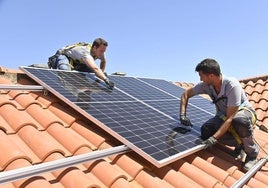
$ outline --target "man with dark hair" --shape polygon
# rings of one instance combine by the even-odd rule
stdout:
[[[106,66],[106,62],[105,53],[108,44],[105,40],[101,38],[96,38],[98,39],[95,39],[92,45],[88,43],[79,43],[66,46],[58,50],[55,55],[49,58],[49,62],[48,64],[50,68],[58,69],[63,70],[74,70],[86,72],[90,72],[95,73],[95,75],[104,81],[110,88],[114,88],[114,83],[110,81],[104,72]],[[98,58],[100,61],[100,67],[97,66],[95,62]]]
[[[224,144],[235,147],[234,153],[238,155],[243,152],[247,154],[243,168],[246,171],[253,167],[257,161],[257,157],[259,149],[254,141],[253,134],[253,127],[256,121],[256,113],[252,106],[248,100],[242,87],[238,80],[234,78],[222,75],[219,64],[213,59],[205,59],[197,65],[195,71],[199,73],[201,82],[190,88],[185,90],[181,97],[180,110],[180,119],[181,123],[189,126],[191,123],[189,119],[186,115],[186,111],[189,98],[199,94],[208,94],[212,100],[216,107],[216,115],[203,124],[201,128],[201,137],[204,141],[202,142],[206,148],[210,147],[218,141]]]

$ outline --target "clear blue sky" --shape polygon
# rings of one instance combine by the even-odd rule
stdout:
[[[108,74],[118,71],[126,72],[128,76],[159,78],[171,81],[190,82],[195,83],[199,81],[198,74],[194,71],[196,64],[207,57],[214,58],[220,63],[223,74],[241,79],[268,74],[268,0],[184,0],[93,0],[12,0],[0,0],[0,13],[1,33],[0,37],[1,47],[1,53],[0,66],[7,68],[15,68],[28,65],[47,62],[47,58],[62,46],[80,41],[91,42],[97,37],[101,37],[107,40],[109,44],[106,55],[108,61],[106,70]]]

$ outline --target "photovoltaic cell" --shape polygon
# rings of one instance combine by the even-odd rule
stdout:
[[[194,125],[192,129],[186,129],[185,126],[180,124],[179,117],[180,96],[183,92],[183,89],[165,80],[157,79],[111,76],[109,77],[117,86],[112,90],[108,89],[104,83],[91,74],[73,71],[64,71],[26,67],[21,67],[22,70],[41,85],[57,96],[86,117],[95,121],[97,125],[145,158],[154,164],[159,167],[172,162],[180,158],[192,148],[200,145],[200,128],[202,124],[213,115],[212,104],[205,99],[195,97],[193,103],[189,103],[187,111],[187,115],[191,120]]]
[[[139,100],[152,100],[157,99],[155,100],[167,99],[171,99],[175,98],[169,95],[170,94],[165,93],[160,90],[153,87],[133,77],[111,77],[111,80],[115,82],[116,83],[116,87],[120,89],[134,97]]]
[[[169,94],[178,98],[180,98],[181,95],[184,91],[185,90],[172,83],[165,80],[158,79],[144,78],[137,78],[140,80],[144,81],[144,82],[149,84],[163,91],[164,92],[169,93]]]

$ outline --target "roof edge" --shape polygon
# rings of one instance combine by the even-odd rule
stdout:
[[[261,75],[263,76],[252,77],[244,79],[240,79],[240,82],[242,82],[246,84],[250,81],[257,82],[257,80],[262,79],[260,80],[266,81],[268,79],[268,75]]]

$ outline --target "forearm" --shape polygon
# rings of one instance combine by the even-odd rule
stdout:
[[[104,73],[95,63],[93,59],[85,58],[81,60],[94,72],[97,77],[103,80],[105,80],[107,78]]]
[[[97,70],[96,68],[94,72],[97,77],[103,80],[107,79],[107,78],[101,69],[97,68]]]
[[[101,59],[100,68],[104,73],[104,71],[106,67],[106,59],[103,59],[102,61]]]
[[[180,107],[180,114],[186,114],[186,110],[187,108],[189,97],[190,99],[193,95],[194,97],[194,94],[192,88],[190,88],[186,90],[185,91],[181,96]]]
[[[181,97],[180,106],[180,114],[185,114],[186,112],[188,102],[188,98],[185,92]]]

